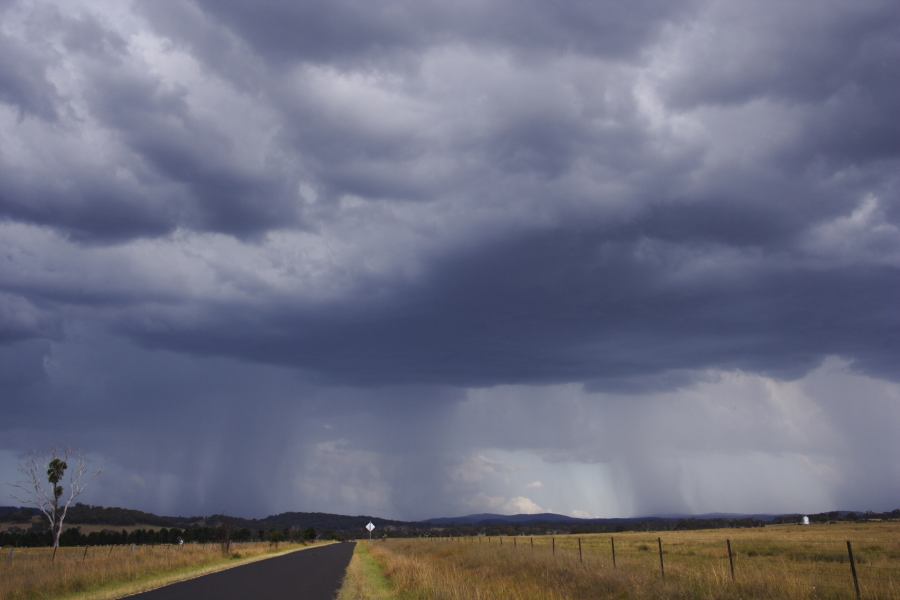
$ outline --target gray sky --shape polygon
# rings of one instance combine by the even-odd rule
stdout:
[[[900,11],[894,1],[762,2],[713,1],[548,2],[387,0],[379,3],[210,0],[160,2],[0,0],[0,479],[11,480],[23,452],[61,444],[83,448],[106,470],[86,500],[163,512],[262,515],[289,509],[415,518],[485,511],[614,516],[667,512],[808,512],[835,509],[891,509],[900,506],[900,228]]]

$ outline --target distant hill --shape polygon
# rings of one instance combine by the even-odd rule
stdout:
[[[402,527],[408,527],[411,523],[364,515],[352,516],[315,512],[288,512],[257,519],[251,519],[218,514],[209,516],[163,516],[132,509],[76,504],[69,509],[66,521],[68,525],[107,525],[111,528],[127,527],[136,525],[185,529],[193,527],[226,527],[232,529],[248,529],[252,531],[292,530],[303,530],[310,528],[320,531],[347,532],[362,532],[365,525],[370,521],[380,530],[391,530]],[[36,509],[15,507],[0,507],[0,522],[26,523],[39,513]]]
[[[640,517],[582,518],[552,513],[543,513],[508,515],[502,515],[490,513],[482,513],[457,517],[441,517],[423,521],[435,525],[492,525],[506,523],[512,524],[551,523],[597,525],[601,524],[614,525],[636,523],[650,523],[660,521],[679,521],[683,520],[706,521],[737,521],[750,519],[756,521],[771,522],[789,515],[726,513],[707,513],[696,515],[677,514],[651,515]],[[852,513],[845,511],[839,511],[841,515],[845,516]],[[826,513],[832,515],[836,513]]]
[[[38,510],[33,508],[19,507],[0,507],[0,522],[25,522],[30,521],[33,516],[39,514]]]
[[[94,524],[119,526],[150,525],[161,527],[178,527],[182,528],[204,523],[204,517],[180,517],[162,516],[138,510],[113,507],[104,507],[77,503],[70,508],[67,517],[67,522],[74,524]]]
[[[713,513],[698,515],[667,515],[640,517],[586,519],[551,513],[505,515],[486,513],[428,519],[423,521],[400,521],[365,515],[351,516],[317,512],[287,512],[256,519],[220,515],[202,516],[163,516],[132,509],[75,504],[69,511],[67,523],[71,525],[106,525],[111,529],[139,526],[147,526],[159,528],[249,530],[255,536],[264,531],[301,531],[311,528],[319,532],[351,537],[363,535],[365,523],[374,522],[377,534],[384,533],[392,536],[498,534],[531,532],[536,534],[549,531],[588,532],[608,532],[634,530],[671,530],[728,527],[756,527],[774,523],[797,523],[800,518],[800,514],[784,515]],[[838,511],[809,515],[812,522],[875,519],[900,519],[900,509],[885,513]],[[32,508],[0,507],[0,523],[29,524],[38,511]]]
[[[205,524],[209,526],[225,525],[234,528],[246,528],[252,530],[274,530],[314,528],[318,531],[362,531],[366,524],[371,521],[379,530],[388,530],[408,526],[412,523],[364,515],[352,516],[315,512],[288,512],[257,519],[249,519],[219,515],[210,516],[205,519]]]
[[[528,523],[576,523],[586,520],[568,516],[552,513],[523,514],[509,515],[483,513],[454,517],[446,517],[429,519],[423,522],[435,525],[465,525],[515,523],[521,524]]]
[[[509,527],[520,527],[578,531],[620,531],[639,528],[659,527],[693,517],[681,517],[671,518],[654,516],[613,518],[579,518],[553,513],[543,513],[506,515],[485,513],[461,516],[429,519],[423,522],[434,526],[451,527],[479,527],[486,528]],[[707,523],[706,519],[696,521]]]
[[[668,514],[655,515],[654,518],[669,519],[697,519],[704,520],[727,519],[733,520],[740,519],[750,519],[768,522],[775,520],[785,515],[753,513],[715,513],[687,514],[674,513]]]

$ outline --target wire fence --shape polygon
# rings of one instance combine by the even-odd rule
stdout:
[[[577,564],[587,569],[607,569],[613,572],[654,574],[660,578],[709,576],[725,582],[737,583],[781,576],[803,581],[816,590],[844,590],[848,597],[900,597],[900,538],[880,538],[875,540],[819,539],[780,539],[776,536],[739,539],[728,537],[716,538],[707,534],[692,539],[689,534],[680,533],[673,535],[607,535],[485,536],[432,538],[431,543],[451,543],[480,545],[501,557],[510,553]]]

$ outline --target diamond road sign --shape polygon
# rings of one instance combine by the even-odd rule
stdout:
[[[370,533],[374,530],[375,526],[372,522],[369,522],[365,527]]]

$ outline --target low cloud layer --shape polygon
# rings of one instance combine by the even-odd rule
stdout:
[[[900,12],[888,1],[836,2],[800,9],[780,3],[676,2],[529,4],[390,2],[361,8],[344,2],[187,2],[175,5],[21,1],[0,2],[0,476],[8,474],[21,451],[50,444],[80,445],[111,466],[92,499],[172,512],[336,510],[412,518],[484,510],[620,515],[644,512],[895,508],[899,490],[890,483],[890,437],[865,433],[898,425],[900,340],[900,127],[893,115],[900,102]]]

